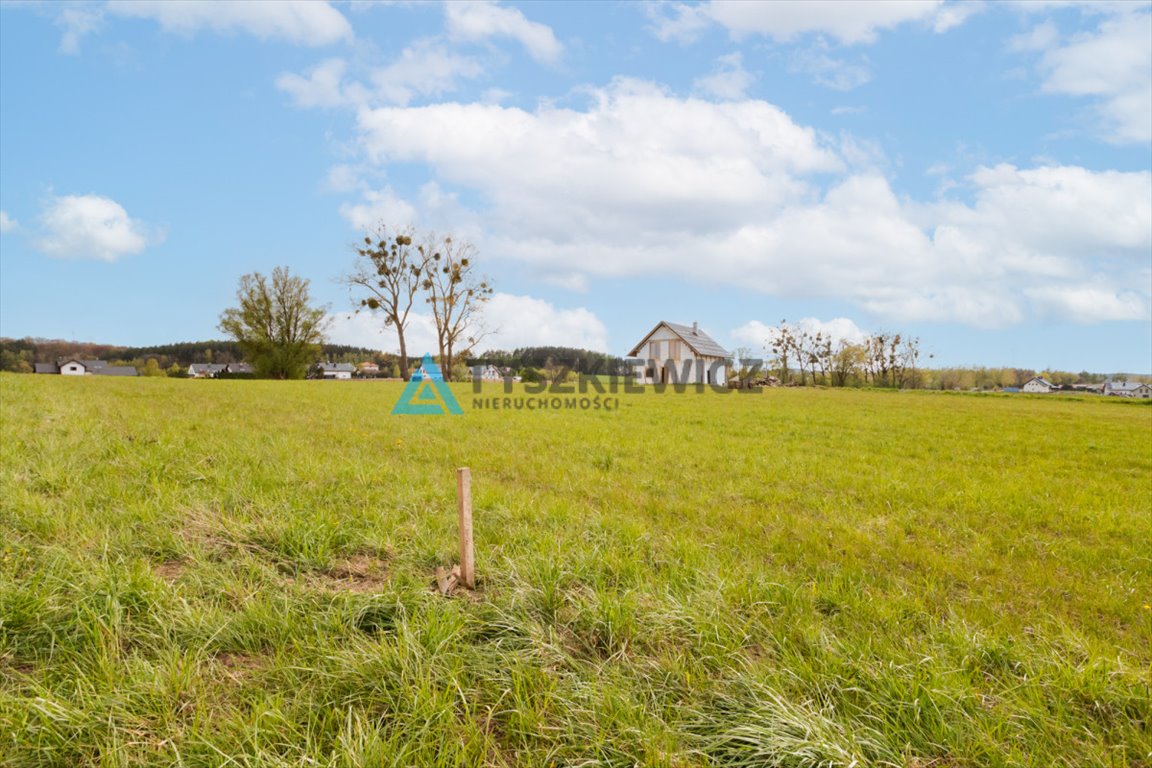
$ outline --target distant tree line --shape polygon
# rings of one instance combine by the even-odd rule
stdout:
[[[776,364],[776,371],[782,383],[815,384],[839,387],[857,385],[898,388],[917,387],[919,383],[918,368],[920,357],[919,339],[897,333],[879,332],[868,336],[858,343],[842,339],[835,342],[829,334],[792,325],[785,320],[780,323],[765,346]]]
[[[467,360],[468,366],[491,365],[512,370],[521,375],[528,372],[528,379],[535,380],[534,373],[551,380],[562,371],[586,375],[624,375],[630,371],[625,362],[621,357],[584,349],[557,346],[521,347],[513,351],[491,350]]]
[[[887,333],[876,334],[863,343],[834,342],[825,335],[793,331],[765,349],[766,359],[754,366],[746,362],[756,356],[750,348],[735,351],[733,375],[754,382],[773,376],[783,384],[861,387],[873,386],[966,391],[1019,387],[1038,374],[1058,387],[1103,383],[1108,377],[1130,381],[1147,381],[1147,375],[1119,372],[1108,374],[1085,371],[1035,370],[1026,368],[977,366],[932,368],[919,366],[918,340]],[[0,338],[0,371],[31,373],[35,363],[51,363],[61,358],[102,359],[113,365],[132,365],[144,376],[185,376],[190,363],[229,363],[245,361],[237,342],[216,340],[133,347],[39,338]],[[583,349],[551,346],[518,348],[513,351],[494,350],[466,359],[467,366],[490,365],[509,370],[527,381],[552,381],[572,375],[626,375],[630,372],[623,358]],[[322,344],[320,357],[331,363],[376,363],[379,378],[400,378],[401,374],[398,355],[349,345]],[[468,380],[472,371],[458,363],[450,372],[453,380]]]
[[[135,366],[142,375],[185,376],[190,363],[232,363],[246,361],[238,342],[223,340],[198,341],[136,347],[78,342],[55,339],[31,338],[13,339],[0,337],[0,371],[32,373],[35,363],[53,363],[62,358],[101,359],[113,365]],[[321,354],[326,361],[357,364],[370,361],[380,366],[380,376],[395,375],[396,359],[394,355],[349,345],[322,344]]]
[[[1128,381],[1144,381],[1147,377],[1125,373],[1103,374],[1086,371],[1074,372],[1047,369],[1038,371],[1024,368],[972,366],[926,369],[919,372],[921,388],[948,390],[994,390],[1009,387],[1020,387],[1035,376],[1040,376],[1058,387],[1070,389],[1077,385],[1099,385],[1109,378]]]
[[[1006,367],[961,367],[931,368],[922,365],[919,338],[885,331],[872,334],[859,341],[835,340],[828,334],[790,324],[785,320],[780,323],[764,346],[765,360],[748,363],[756,355],[748,348],[737,350],[733,362],[733,374],[743,382],[761,382],[771,376],[784,385],[850,387],[910,388],[950,390],[992,390],[1022,386],[1033,377],[1040,375],[1056,386],[1070,389],[1075,385],[1099,384],[1107,379],[1109,375],[1084,371],[1074,372]],[[1116,373],[1114,379],[1143,380],[1139,375]]]

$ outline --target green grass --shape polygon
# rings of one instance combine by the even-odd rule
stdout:
[[[469,766],[1152,766],[1149,676],[1152,669],[1152,407],[1101,400],[820,390],[624,395],[618,412],[470,412],[461,417],[390,416],[400,385],[371,383],[137,380],[3,375],[0,386],[0,765]],[[436,566],[455,562],[455,467],[472,467],[479,590],[447,599],[430,591]],[[455,387],[467,411],[468,387]]]

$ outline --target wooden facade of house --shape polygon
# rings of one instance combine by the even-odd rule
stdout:
[[[635,360],[635,382],[641,384],[703,384],[726,387],[730,354],[695,323],[691,326],[661,321],[630,351],[628,357]]]

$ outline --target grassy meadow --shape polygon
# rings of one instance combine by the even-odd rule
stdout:
[[[363,382],[262,382],[1,375],[0,385],[0,757],[2,766],[689,766],[773,767],[1152,766],[1152,406],[1094,398],[950,395],[941,393],[776,389],[757,394],[623,394],[618,411],[470,411],[469,386],[455,385],[465,416],[391,416],[401,385]],[[434,568],[456,561],[455,467],[471,466],[479,584],[476,592],[445,598],[432,590]]]

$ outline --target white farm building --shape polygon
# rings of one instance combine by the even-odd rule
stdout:
[[[137,376],[136,368],[132,366],[111,366],[102,360],[83,360],[72,358],[60,358],[54,363],[36,363],[33,370],[37,374],[52,374],[70,376],[102,375],[107,376]]]
[[[1037,376],[1026,382],[1020,389],[1026,393],[1051,393],[1058,389],[1054,384],[1041,377]]]
[[[684,383],[726,386],[729,353],[694,323],[690,326],[661,321],[630,351],[628,357],[634,359],[635,381],[640,384],[669,384]]]
[[[319,364],[319,370],[323,379],[330,380],[350,380],[356,371],[355,367],[348,363],[326,363]]]

